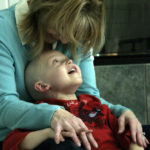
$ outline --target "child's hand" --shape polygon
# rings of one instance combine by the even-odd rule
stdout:
[[[54,139],[55,133],[54,135],[54,130],[51,128],[47,128],[47,134],[50,139]],[[64,142],[65,141],[64,137],[66,136],[63,137],[61,133],[59,138],[60,140],[60,142]]]

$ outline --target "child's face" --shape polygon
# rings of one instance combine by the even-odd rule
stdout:
[[[79,86],[82,82],[81,72],[79,67],[77,65],[73,64],[72,60],[68,59],[68,57],[67,57],[61,53],[57,51],[53,51],[53,52],[48,53],[47,59],[46,70],[45,79],[46,77],[46,82],[48,82],[54,90],[55,89],[60,90],[64,90],[64,87],[67,92],[67,88],[70,88],[74,86]]]

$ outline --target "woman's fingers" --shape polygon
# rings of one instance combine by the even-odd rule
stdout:
[[[80,132],[88,130],[88,129],[81,120],[81,119],[78,118],[74,116],[72,118],[72,125],[75,130],[75,131],[78,135]]]
[[[144,135],[141,134],[141,138],[142,142],[141,146],[145,148],[147,147],[147,143],[148,145],[149,143],[147,139]]]
[[[87,134],[85,132],[81,132],[79,136],[86,150],[91,150],[91,145],[87,137]]]
[[[54,130],[55,134],[54,139],[57,145],[58,144],[60,143],[60,137],[62,129],[60,125],[61,124],[57,124],[55,129]]]
[[[63,131],[64,130],[68,132],[69,133],[70,133],[69,137],[72,138],[72,139],[76,145],[81,146],[81,143],[76,133],[74,128],[68,123],[69,122],[65,120],[64,123],[64,127],[63,125],[64,129],[60,131]],[[59,129],[58,134],[59,132],[58,137],[60,137],[60,133],[61,134]],[[56,133],[57,135],[57,131],[56,129]],[[60,139],[59,140],[60,142]],[[58,143],[57,142],[57,144],[58,144]]]
[[[97,144],[95,140],[91,134],[89,133],[93,132],[87,128],[83,121],[79,118],[73,115],[69,112],[65,110],[61,109],[58,109],[54,114],[51,122],[51,126],[54,130],[55,134],[55,141],[57,144],[60,143],[60,138],[61,132],[65,131],[66,132],[66,136],[71,138],[73,140],[76,145],[80,146],[82,141],[87,150],[91,149],[91,145],[95,147],[97,146]]]
[[[145,140],[146,144],[150,144],[147,138],[145,136]]]
[[[143,135],[142,128],[141,124],[137,121],[137,126],[135,130],[136,134],[137,141],[138,145],[143,146],[144,148],[145,143],[144,145],[144,140]]]
[[[135,118],[131,120],[130,119],[129,126],[130,124],[131,136],[133,140],[134,138],[134,142],[138,144],[139,146],[146,147],[147,145],[145,139],[144,137],[143,139],[143,134],[142,127],[139,121]]]
[[[86,134],[88,141],[90,144],[91,145],[96,148],[98,147],[98,145],[92,134],[92,130],[89,130],[85,125],[81,119],[80,122],[80,123],[82,127],[83,130],[84,128],[84,131]],[[84,139],[84,138],[83,137],[83,139]]]
[[[62,133],[63,138],[64,137],[68,137],[73,138],[74,136],[72,132],[64,131]],[[80,142],[76,142],[76,145],[80,147],[81,145],[81,143]],[[73,141],[75,141],[74,139]]]
[[[129,124],[131,133],[131,138],[132,136],[133,142],[137,143],[136,142],[141,146],[140,144],[141,142],[140,136],[137,134],[141,134],[142,133],[142,129],[138,124],[138,120],[135,118],[133,118],[129,120]]]
[[[146,145],[150,143],[149,142],[146,137],[145,137],[143,132],[141,123],[135,118],[133,119],[129,122],[131,133],[132,140],[134,137],[135,139],[135,143],[136,143],[140,146],[144,147],[145,148],[148,146]]]
[[[134,113],[129,110],[128,110],[124,112],[123,112],[121,116],[120,116],[118,120],[119,128],[118,133],[123,133],[124,130],[126,125],[129,125],[130,130],[131,134],[131,137],[134,143],[137,143],[139,146],[146,147],[148,143],[148,141],[145,137],[144,135],[143,137],[143,133],[141,124],[134,114]]]
[[[70,133],[70,136],[76,145],[80,147],[81,145],[81,143],[75,131],[73,129]]]
[[[88,133],[89,132],[91,132],[91,130],[89,130],[82,120],[79,118],[78,119],[78,123],[79,121],[80,128],[78,132],[80,133],[80,132],[84,131]]]
[[[78,135],[80,138],[82,142],[86,148],[86,149],[90,149],[91,147],[91,145],[96,148],[98,147],[98,145],[92,134],[92,130],[89,130],[82,120],[80,119],[79,118],[79,123],[81,127],[78,131]]]
[[[119,126],[119,130],[118,133],[123,133],[125,129],[125,126],[128,124],[130,128],[131,133],[131,137],[134,143],[138,142],[137,141],[137,135],[136,137],[137,131],[137,129],[136,131],[137,127],[137,119],[135,115],[129,110],[128,110],[124,112],[123,112],[121,116],[119,117],[118,122]]]
[[[92,145],[94,146],[92,147],[98,148],[98,145],[92,134],[93,133],[87,133],[87,135],[88,139],[91,144]]]
[[[93,136],[91,132],[93,131],[89,130],[88,132],[83,132],[85,131],[79,132],[81,133],[77,136],[79,136],[82,143],[86,149],[87,150],[91,150],[91,145],[96,148],[98,148],[98,145]],[[64,137],[70,137],[71,138],[72,137],[72,133],[64,131],[62,133],[63,138]],[[78,146],[82,146],[80,145],[82,144],[78,145]]]
[[[125,128],[125,118],[121,116],[120,118],[119,116],[118,123],[119,127],[118,132],[120,134],[124,132]]]
[[[145,134],[146,133],[142,132],[136,136],[140,136],[136,138],[139,139],[140,139],[140,143],[137,144],[145,148],[148,146],[146,145],[150,143],[149,142],[145,136]]]
[[[60,109],[55,112],[51,121],[51,126],[54,130],[55,134],[55,142],[58,144],[60,141],[60,135],[62,131],[67,131],[71,133],[71,137],[72,139],[78,146],[82,144],[81,143],[77,135],[77,130],[79,130],[80,125],[79,125],[78,121],[79,122],[77,117],[73,116],[72,114],[65,110],[61,109]],[[78,123],[75,123],[76,122]]]

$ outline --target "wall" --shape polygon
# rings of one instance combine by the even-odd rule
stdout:
[[[2,9],[7,8],[13,4],[14,4],[20,0],[0,0],[0,9]]]
[[[96,73],[97,79],[97,85],[101,93],[101,97],[115,104],[119,103],[133,110],[139,119],[142,123],[143,124],[150,124],[150,73],[150,64],[129,64],[127,65],[113,65],[95,66]]]

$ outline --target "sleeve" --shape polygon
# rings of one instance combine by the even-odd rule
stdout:
[[[97,87],[96,82],[96,78],[94,66],[93,62],[94,60],[94,56],[92,54],[92,49],[86,56],[82,58],[79,64],[80,69],[81,69],[83,81],[82,85],[81,85],[77,91],[76,95],[82,94],[86,94],[93,95],[100,99],[102,104],[106,104],[111,110],[112,113],[116,115],[114,116],[120,116],[120,114],[126,110],[127,110],[127,108],[123,106],[119,105],[114,105],[112,104],[100,97],[100,93]]]
[[[112,114],[111,113],[109,108],[107,107],[106,106],[107,112],[107,117],[109,125],[112,130],[115,137],[118,143],[122,148],[124,150],[129,150],[130,143],[131,141],[130,132],[129,128],[126,127],[126,129],[124,133],[120,134],[118,134],[118,127],[119,129],[118,123],[118,119]]]
[[[19,145],[23,140],[27,134],[29,134],[30,131],[20,130],[18,129],[13,131],[4,139],[3,144],[3,150],[19,150],[18,147]]]
[[[36,105],[28,102],[26,102],[20,99],[16,88],[16,84],[15,67],[13,58],[10,53],[7,47],[0,40],[0,127],[1,129],[6,128],[13,130],[17,128],[32,129],[38,129],[45,128],[50,126],[50,122],[54,112],[58,109],[61,107],[56,105],[40,104]]]

